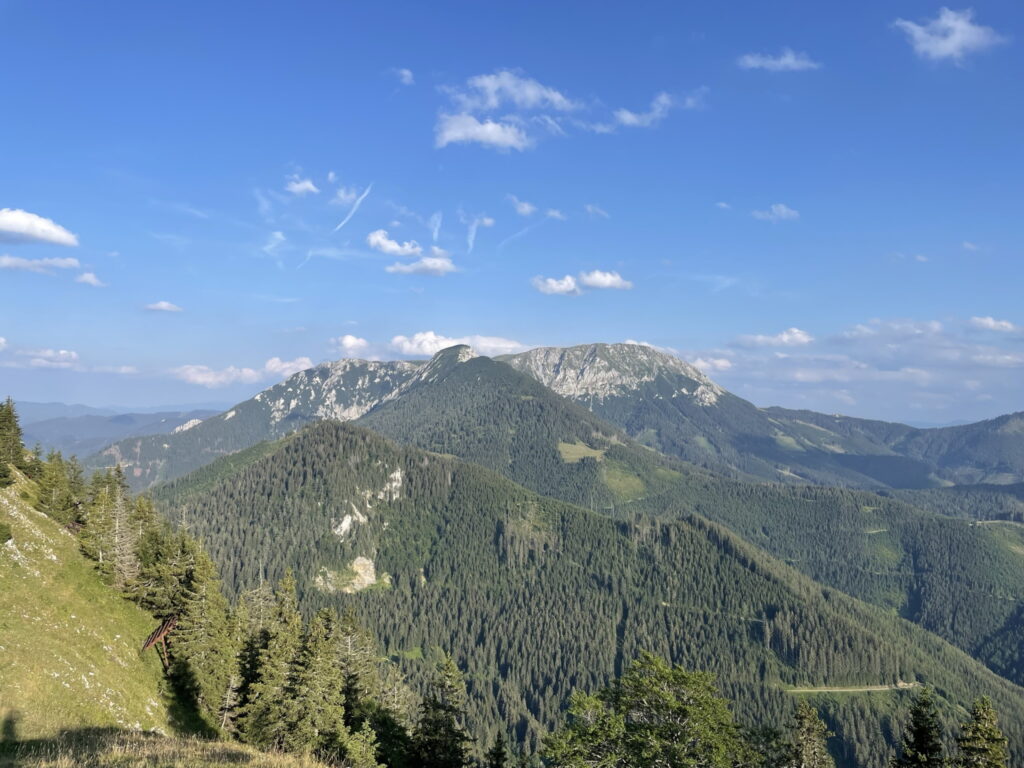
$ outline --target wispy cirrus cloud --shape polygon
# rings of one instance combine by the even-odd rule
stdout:
[[[596,103],[588,103],[570,97],[556,88],[541,83],[517,71],[506,69],[469,78],[463,85],[441,89],[450,99],[450,106],[441,110],[435,125],[435,146],[439,149],[452,144],[473,143],[503,152],[514,150],[521,152],[533,147],[543,135],[568,136],[572,127],[600,134],[614,133],[621,127],[651,127],[662,121],[672,109],[700,109],[709,89],[701,87],[681,97],[664,92],[656,94],[646,112],[621,108],[609,114]],[[597,117],[592,114],[599,109],[605,113]]]
[[[41,274],[52,274],[53,269],[77,269],[80,265],[76,258],[50,258],[30,259],[6,255],[0,255],[0,269],[26,271]]]

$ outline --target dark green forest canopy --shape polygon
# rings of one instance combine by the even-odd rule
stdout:
[[[890,719],[909,693],[899,685],[924,681],[936,687],[945,718],[956,718],[977,694],[988,694],[1005,717],[1015,755],[1024,748],[1024,693],[936,637],[890,614],[818,585],[711,522],[680,508],[672,520],[639,513],[619,519],[539,496],[483,468],[415,449],[399,447],[367,431],[331,422],[314,425],[269,449],[254,450],[251,460],[216,463],[159,491],[157,501],[172,519],[186,521],[220,563],[228,589],[236,591],[294,566],[305,608],[354,605],[395,656],[414,674],[435,645],[451,651],[467,672],[469,710],[476,734],[488,741],[503,726],[531,745],[558,720],[573,688],[595,689],[606,683],[642,650],[651,650],[691,669],[713,672],[744,722],[785,722],[797,697],[813,695],[844,745],[841,759],[882,766],[893,738]],[[352,569],[357,557],[373,561],[375,583],[353,594],[344,593],[367,582]],[[820,688],[893,687],[869,693],[840,693]]]
[[[460,362],[442,352],[432,363],[437,373],[403,396],[379,406],[357,422],[400,442],[465,459],[496,471],[534,491],[627,520],[634,514],[674,517],[698,514],[721,523],[817,580],[892,611],[933,631],[1015,682],[1024,684],[1024,546],[998,529],[987,529],[916,507],[907,501],[947,499],[954,489],[904,492],[905,501],[851,489],[741,481],[725,478],[645,448],[577,404],[559,396],[530,377],[486,357]],[[972,501],[989,487],[962,490]],[[950,502],[938,512],[953,513],[956,504]]]

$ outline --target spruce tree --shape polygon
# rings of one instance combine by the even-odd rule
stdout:
[[[798,704],[792,729],[792,751],[789,763],[794,768],[834,768],[835,763],[827,748],[827,739],[833,735],[821,719],[817,710],[804,700]]]
[[[499,732],[494,743],[485,755],[484,768],[507,768],[508,764],[508,754],[506,741],[503,734]]]
[[[267,630],[265,647],[259,652],[254,681],[249,688],[243,712],[242,735],[247,742],[265,748],[282,749],[288,724],[288,704],[285,693],[291,679],[293,665],[301,644],[302,622],[297,607],[295,578],[289,569],[275,593],[275,613]]]
[[[891,764],[893,768],[942,768],[946,765],[942,740],[942,730],[932,690],[926,687],[915,697],[911,708],[910,719],[898,754]]]
[[[963,724],[961,733],[957,740],[958,753],[954,765],[958,768],[1007,768],[1009,762],[1008,743],[999,726],[997,715],[988,698],[983,696],[974,703],[969,720]]]
[[[229,605],[221,590],[215,566],[207,554],[199,550],[190,577],[190,583],[184,593],[184,600],[178,622],[172,637],[172,650],[176,676],[195,702],[197,709],[211,728],[220,728],[224,721],[223,704],[237,670],[238,649],[230,632]]]
[[[345,743],[348,733],[344,723],[344,696],[340,671],[336,662],[335,618],[332,611],[325,609],[317,613],[310,622],[304,634],[302,645],[292,669],[290,679],[284,691],[287,726],[282,745],[286,751],[306,754],[321,753],[332,744]]]
[[[367,721],[359,730],[346,736],[341,751],[342,755],[340,763],[344,768],[387,768],[384,764],[378,762],[377,757],[378,746],[376,734]]]
[[[465,685],[461,674],[451,657],[447,656],[438,665],[433,682],[421,706],[420,718],[413,733],[412,742],[414,764],[427,768],[464,768],[472,763],[469,747],[472,741],[465,730]]]
[[[9,464],[21,470],[26,469],[26,460],[22,433],[13,400],[9,396],[0,407],[0,464]]]

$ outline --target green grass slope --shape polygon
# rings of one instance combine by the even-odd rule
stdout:
[[[52,737],[64,730],[91,727],[171,730],[168,705],[162,695],[163,681],[160,661],[152,651],[141,657],[138,649],[154,627],[153,619],[101,582],[91,563],[81,555],[75,538],[29,504],[34,485],[23,479],[0,492],[0,524],[9,527],[11,538],[0,544],[0,719],[3,741]]]

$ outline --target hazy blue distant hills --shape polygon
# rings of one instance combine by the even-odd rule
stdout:
[[[184,412],[120,413],[109,415],[91,413],[74,416],[64,416],[37,421],[26,422],[23,431],[26,445],[41,444],[45,450],[58,450],[66,456],[75,455],[82,457],[87,456],[118,440],[133,436],[172,433],[176,430],[201,421],[217,413],[210,410],[193,410]]]
[[[77,404],[68,404],[57,402],[46,403],[17,400],[18,415],[22,426],[35,422],[58,418],[71,418],[88,415],[105,416],[114,415],[120,411],[113,408],[103,408]]]

